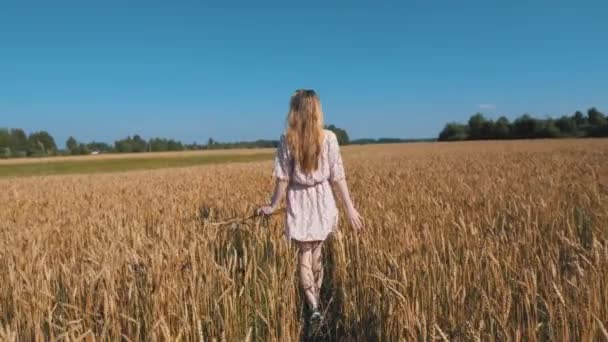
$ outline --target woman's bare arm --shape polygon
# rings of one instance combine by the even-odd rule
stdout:
[[[286,181],[277,179],[275,185],[273,194],[270,205],[264,206],[258,209],[257,212],[258,215],[270,215],[275,212],[278,208],[284,197],[288,186],[288,182]]]
[[[339,192],[338,193],[340,197],[346,208],[346,209],[353,208],[354,208],[354,205],[350,196],[348,186],[345,179],[340,179],[332,183],[338,188]]]
[[[274,192],[272,198],[270,206],[272,207],[273,211],[277,210],[285,195],[287,187],[288,187],[288,182],[286,181],[281,180],[277,180],[275,184]]]
[[[347,215],[348,218],[351,224],[356,230],[360,230],[363,226],[361,217],[357,210],[356,210],[349,193],[348,187],[345,179],[342,178],[334,182],[338,189],[339,194],[343,203],[344,203]]]

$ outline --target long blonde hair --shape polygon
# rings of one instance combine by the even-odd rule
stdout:
[[[319,160],[319,156],[321,152],[324,134],[323,131],[323,114],[319,98],[314,90],[299,89],[292,95],[290,103],[290,108],[287,119],[286,139],[289,150],[293,157],[294,161],[298,162],[301,170],[305,173],[310,173],[318,168]]]

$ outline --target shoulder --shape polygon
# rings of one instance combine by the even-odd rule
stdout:
[[[325,142],[331,145],[337,145],[338,143],[337,137],[334,132],[330,130],[324,129],[324,132]]]
[[[285,133],[284,133],[280,135],[277,147],[278,149],[281,153],[287,153],[289,152],[287,140],[287,137]]]
[[[287,140],[286,133],[282,133],[279,138],[279,144],[285,144]]]
[[[326,129],[324,129],[324,136],[325,136],[327,140],[332,141],[336,140],[337,142],[337,138],[334,132],[330,130]]]

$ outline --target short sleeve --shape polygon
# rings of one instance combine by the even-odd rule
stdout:
[[[280,139],[277,150],[275,158],[274,163],[273,175],[276,179],[284,181],[289,181],[291,173],[291,165],[292,163],[291,158],[284,135]]]
[[[329,144],[329,154],[328,158],[329,162],[330,177],[330,181],[333,182],[339,181],[345,179],[345,173],[339,145],[338,141],[335,134],[331,134]]]

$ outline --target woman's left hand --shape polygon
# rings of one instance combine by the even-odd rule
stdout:
[[[269,205],[258,208],[256,211],[256,215],[260,216],[265,215],[263,216],[268,216],[273,214],[275,210],[272,206]]]

